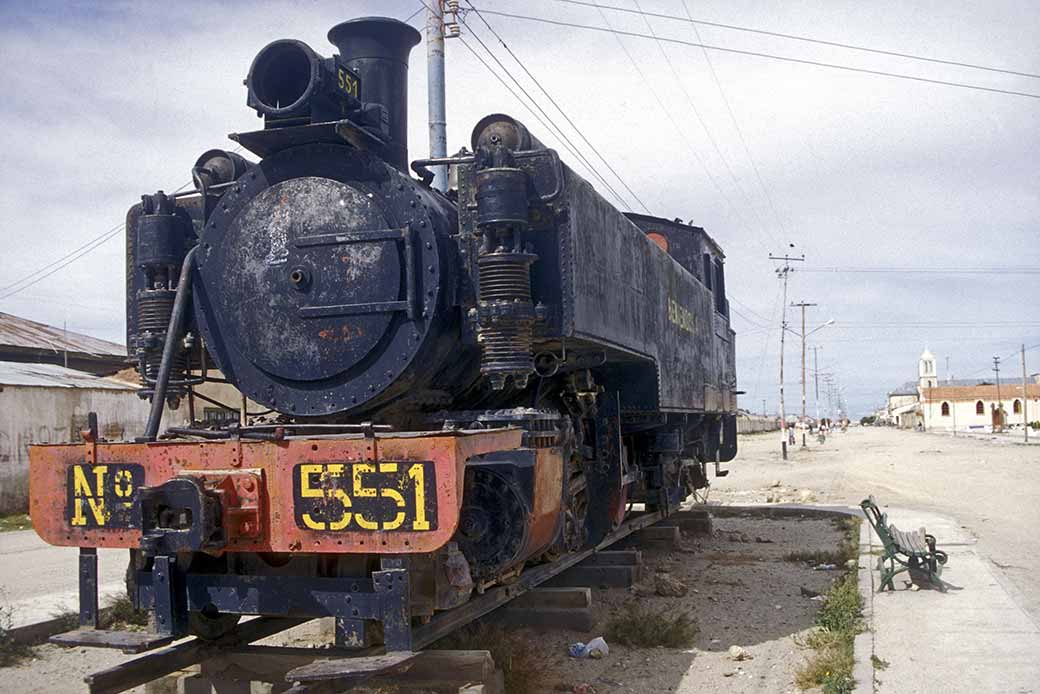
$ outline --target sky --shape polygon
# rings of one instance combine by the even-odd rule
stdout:
[[[684,45],[677,41],[1040,95],[1040,78],[910,59],[551,0],[472,0],[476,8],[656,36],[661,40],[482,14],[524,66],[520,67],[475,12],[466,14],[461,38],[447,41],[448,151],[467,145],[473,124],[489,112],[513,114],[606,196],[612,195],[474,56],[481,55],[507,82],[506,71],[484,52],[484,43],[623,199],[623,208],[686,220],[703,227],[725,248],[742,408],[777,412],[782,287],[770,254],[805,256],[788,276],[787,303],[807,302],[807,332],[824,325],[809,337],[808,411],[814,412],[812,345],[818,347],[818,364],[857,418],[884,402],[885,393],[916,377],[918,355],[927,347],[937,356],[940,378],[992,377],[992,356],[1002,357],[1001,379],[1022,377],[1018,347],[1025,345],[1029,373],[1040,371],[1040,191],[1038,184],[1040,98],[954,87]],[[253,57],[270,40],[297,37],[329,56],[326,31],[339,21],[372,14],[406,19],[422,7],[418,0],[309,2],[0,3],[0,149],[3,153],[0,210],[6,241],[0,260],[0,310],[121,342],[124,336],[122,219],[141,194],[184,186],[197,155],[212,147],[231,147],[226,134],[260,127],[241,83]],[[694,19],[1040,75],[1040,15],[1032,1],[940,2],[602,0],[601,5]],[[427,155],[425,50],[422,44],[411,53],[409,142],[412,159]],[[787,413],[800,410],[801,338],[787,332],[785,379]],[[111,237],[51,274],[58,260],[111,230]],[[800,313],[786,308],[791,330],[800,331]],[[821,380],[821,411],[827,414],[826,388]],[[614,177],[586,139],[620,176]],[[424,11],[410,20],[421,29]]]

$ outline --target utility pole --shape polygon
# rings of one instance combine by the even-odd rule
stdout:
[[[801,307],[801,366],[802,370],[801,379],[801,417],[800,422],[803,426],[802,433],[802,448],[807,448],[806,435],[806,326],[806,308],[815,306],[818,304],[803,302],[798,303],[792,303],[792,307]]]
[[[805,262],[804,254],[800,257],[792,257],[786,254],[781,257],[771,254],[767,257],[771,260],[781,260],[785,262],[782,268],[777,268],[776,273],[783,283],[782,320],[780,335],[780,363],[779,367],[780,407],[782,446],[782,459],[787,461],[787,447],[788,443],[784,394],[784,356],[785,334],[787,330],[786,315],[787,300],[786,302],[788,276],[792,270],[790,262]],[[794,244],[788,246],[793,248]]]
[[[442,158],[447,156],[445,81],[445,53],[444,8],[443,0],[433,0],[427,7],[426,38],[427,51],[428,103],[428,114],[430,153],[430,158]],[[430,166],[434,174],[432,187],[443,192],[448,189],[447,165]]]
[[[814,374],[815,394],[814,398],[816,422],[818,427],[820,426],[819,399],[819,379],[818,356],[818,346],[813,346],[814,358]]]
[[[946,377],[948,385],[952,385],[952,378],[950,372],[950,365],[949,367],[950,360],[950,356],[947,355],[945,358],[946,366]]]
[[[1003,420],[1002,415],[1002,402],[1000,388],[999,370],[1000,358],[995,356],[993,358],[994,366],[993,370],[996,376],[997,400],[996,410],[997,414],[997,423],[993,423],[993,433],[998,432],[998,427],[1002,431]]]
[[[1028,393],[1027,374],[1025,356],[1025,345],[1022,343],[1021,352],[1022,374],[1022,406],[1024,441],[1028,444],[1029,436],[1029,421],[1027,412],[1028,410]]]
[[[762,401],[763,406],[762,411],[763,416],[767,416],[766,405],[766,400],[767,399],[763,398]]]
[[[828,403],[828,417],[833,423],[833,374],[828,373],[824,375],[824,378]]]

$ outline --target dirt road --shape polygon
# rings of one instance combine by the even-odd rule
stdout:
[[[769,500],[856,504],[869,494],[875,495],[880,503],[929,511],[954,517],[978,539],[978,552],[990,561],[1012,595],[1035,621],[1040,621],[1040,535],[1040,448],[887,428],[853,427],[843,434],[834,434],[821,446],[812,441],[807,451],[794,446],[788,461],[781,461],[779,433],[741,437],[739,457],[728,466],[733,472],[727,477],[714,480],[710,499],[730,503],[763,502]]]

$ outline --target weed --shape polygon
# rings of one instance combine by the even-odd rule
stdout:
[[[816,564],[833,564],[842,566],[850,560],[858,559],[859,551],[859,537],[861,518],[850,516],[843,516],[832,521],[835,527],[842,532],[843,536],[838,548],[834,550],[801,550],[788,553],[783,557],[786,561]]]
[[[656,612],[642,606],[637,602],[631,602],[610,618],[605,629],[609,643],[641,647],[653,647],[657,646],[677,648],[690,646],[698,631],[697,623],[685,612],[671,613],[666,611]]]
[[[445,650],[486,650],[490,652],[496,667],[503,671],[506,694],[523,694],[546,690],[542,685],[544,666],[531,643],[522,633],[507,631],[498,625],[482,622],[476,622],[455,632],[435,643],[431,648]]]
[[[800,688],[805,689],[816,686],[821,686],[825,694],[845,694],[852,691],[855,683],[851,675],[854,663],[853,639],[862,629],[861,609],[862,601],[858,591],[856,572],[849,572],[832,586],[816,619],[819,628],[808,637],[805,644],[815,651],[796,676],[796,682]]]
[[[9,531],[27,530],[33,528],[30,520],[29,514],[0,515],[0,532]]]
[[[5,597],[0,592],[0,667],[5,667],[17,664],[33,654],[32,648],[26,644],[17,642],[12,635],[14,608],[7,602]]]
[[[871,662],[873,666],[876,670],[882,671],[888,668],[890,664],[889,662],[873,654],[871,656]]]
[[[816,565],[821,564],[832,564],[839,565],[844,563],[843,553],[838,550],[798,550],[784,554],[784,560],[791,562],[807,563]]]
[[[144,610],[135,609],[129,595],[121,594],[113,599],[106,609],[106,628],[124,630],[147,626],[149,622],[149,613]]]
[[[57,620],[57,629],[63,632],[77,629],[79,625],[79,616],[77,612],[66,609],[68,608],[61,607],[59,610],[52,613],[52,618]]]
[[[858,591],[857,578],[855,572],[850,572],[836,582],[826,596],[823,607],[817,615],[817,624],[832,632],[855,635],[862,630],[861,616],[862,606],[862,599]]]

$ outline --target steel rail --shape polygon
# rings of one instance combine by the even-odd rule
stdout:
[[[197,637],[148,653],[129,661],[89,675],[84,679],[91,694],[117,694],[185,668],[224,654],[284,655],[287,649],[271,646],[249,646],[254,642],[311,620],[305,619],[262,617],[242,623],[234,632],[216,640],[208,641]],[[413,628],[413,642],[415,650],[421,650],[475,620],[486,615],[636,531],[657,523],[670,515],[662,511],[641,514],[624,522],[595,547],[567,555],[554,562],[525,571],[515,583],[491,589],[457,608],[435,615],[429,623]],[[330,680],[295,685],[285,694],[333,694],[357,685],[357,681]],[[382,645],[345,653],[340,649],[291,649],[294,656],[303,657],[306,650],[313,650],[313,660],[326,660],[333,654],[345,658],[375,655],[384,652]]]

